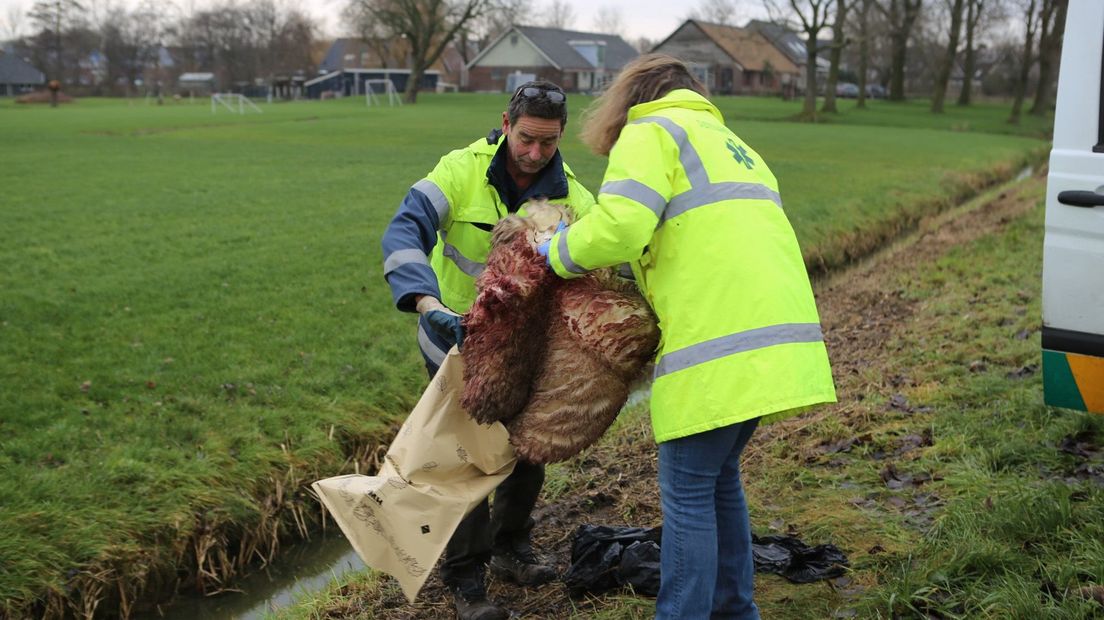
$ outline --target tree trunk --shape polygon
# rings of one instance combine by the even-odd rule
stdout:
[[[931,112],[939,114],[944,113],[944,102],[951,73],[957,53],[962,22],[963,0],[954,0],[951,10],[951,21],[948,44],[945,55],[941,62],[934,87]]]
[[[965,55],[963,65],[963,82],[956,105],[963,106],[970,106],[972,95],[972,83],[976,69],[975,31],[981,11],[980,0],[967,0],[966,38]]]
[[[1068,0],[1050,0],[1055,3],[1049,16],[1049,24],[1044,21],[1040,26],[1039,54],[1038,58],[1039,66],[1038,83],[1033,104],[1029,112],[1032,116],[1042,116],[1049,110],[1052,104],[1051,97],[1056,66],[1060,61],[1060,53]]]
[[[815,36],[810,36],[806,42],[806,75],[805,94],[803,108],[801,115],[802,120],[816,121],[816,92],[817,88],[816,75],[817,42]]]
[[[858,84],[859,90],[856,104],[856,108],[866,108],[866,94],[868,81],[869,61],[869,11],[872,0],[862,0],[862,8],[860,14],[860,34],[859,57],[859,80]]]
[[[805,8],[811,9],[811,20],[804,9],[798,6],[798,0],[790,0],[790,5],[801,21],[802,29],[806,36],[806,61],[805,94],[802,112],[798,115],[802,120],[811,121],[816,121],[817,73],[816,61],[817,57],[818,33],[827,23],[828,7],[832,0],[808,0],[808,4]]]
[[[405,89],[403,99],[405,103],[412,104],[416,104],[420,83],[425,72],[425,68],[422,64],[415,61],[412,66]]]
[[[888,99],[892,101],[905,101],[904,84],[904,78],[905,66],[907,58],[907,39],[898,33],[894,33],[891,37],[892,44],[891,59],[891,67],[890,90]]]
[[[844,43],[844,28],[847,10],[847,0],[836,0],[837,13],[833,28],[833,42],[830,54],[830,66],[825,89],[825,100],[821,111],[827,113],[837,113],[836,96],[836,88],[839,76],[840,60]]]
[[[1031,0],[1027,12],[1026,33],[1021,65],[1015,88],[1015,96],[1010,117],[1008,121],[1011,124],[1019,124],[1030,70],[1033,60],[1032,52],[1037,21],[1035,12],[1036,0]]]
[[[893,101],[905,101],[905,72],[907,57],[907,48],[911,30],[919,15],[923,0],[890,0],[890,9],[885,9],[881,4],[877,5],[890,22],[891,56],[891,74],[889,99]]]

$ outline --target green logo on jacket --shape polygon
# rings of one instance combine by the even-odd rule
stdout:
[[[733,154],[734,159],[738,162],[745,165],[750,171],[755,166],[755,162],[748,154],[744,146],[737,146],[733,140],[729,139],[726,144],[727,147]]]

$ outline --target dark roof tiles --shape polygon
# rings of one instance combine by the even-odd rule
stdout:
[[[45,75],[40,71],[16,55],[0,51],[0,84],[27,85],[36,85],[45,83]]]
[[[516,29],[529,39],[554,63],[562,69],[589,69],[595,66],[571,46],[571,41],[592,41],[605,43],[605,54],[602,66],[607,69],[619,69],[638,56],[638,52],[618,35],[576,31],[528,26],[515,26]]]

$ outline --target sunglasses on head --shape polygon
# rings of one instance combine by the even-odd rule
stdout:
[[[566,95],[560,90],[546,87],[528,86],[523,86],[516,92],[511,101],[515,100],[521,97],[528,99],[534,99],[543,95],[549,102],[557,104],[566,102]]]

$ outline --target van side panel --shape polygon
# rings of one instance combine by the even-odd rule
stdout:
[[[1075,354],[1070,353],[1066,356],[1071,370],[1087,410],[1099,413],[1104,413],[1104,358]]]
[[[1043,261],[1042,331],[1044,400],[1049,405],[1104,413],[1104,206],[1092,206],[1104,200],[1104,154],[1099,148],[1102,137],[1104,52],[1104,0],[1070,0],[1063,41],[1053,139],[1046,194],[1046,216]]]
[[[1067,354],[1060,351],[1042,350],[1044,390],[1044,403],[1050,406],[1081,410],[1086,410],[1086,405],[1067,359]]]

